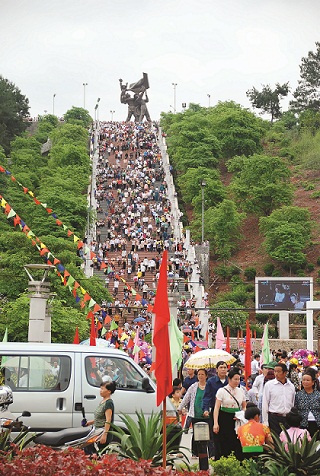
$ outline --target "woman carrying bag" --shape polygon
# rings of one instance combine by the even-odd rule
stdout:
[[[240,376],[239,369],[235,368],[228,373],[228,385],[218,390],[216,396],[216,401],[213,416],[214,417],[213,432],[217,435],[221,451],[220,455],[215,455],[216,460],[223,456],[229,456],[233,450],[238,460],[243,460],[242,449],[235,430],[235,413],[241,410],[245,410],[246,406],[245,394],[239,386],[240,382]]]

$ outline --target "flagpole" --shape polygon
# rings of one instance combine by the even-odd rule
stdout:
[[[163,467],[165,470],[166,466],[166,458],[167,454],[166,447],[166,429],[167,431],[166,424],[166,397],[163,401],[162,423],[162,433],[163,437],[162,446]]]

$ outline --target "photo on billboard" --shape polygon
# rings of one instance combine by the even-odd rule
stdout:
[[[312,300],[313,289],[312,284],[312,278],[256,278],[256,308],[257,312],[261,312],[265,311],[272,312],[286,311],[293,312],[306,312],[306,302]]]

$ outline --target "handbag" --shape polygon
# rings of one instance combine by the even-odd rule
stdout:
[[[230,392],[224,387],[223,387],[231,397],[235,400],[237,404],[239,409],[241,408],[241,407],[238,401],[234,396],[235,395],[230,394],[232,393]]]

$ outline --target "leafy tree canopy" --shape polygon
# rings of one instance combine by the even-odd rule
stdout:
[[[303,251],[306,247],[307,241],[300,224],[293,224],[283,223],[266,233],[264,244],[266,250],[273,259],[291,269],[294,268],[296,269],[302,266],[306,263],[306,256]]]
[[[294,206],[285,206],[273,211],[270,216],[266,217],[261,217],[259,223],[260,228],[261,232],[265,235],[274,229],[283,224],[293,225],[300,226],[301,232],[305,237],[306,241],[310,240],[311,229],[311,225],[310,214],[309,210],[305,208]]]
[[[56,128],[51,132],[50,136],[53,146],[58,145],[62,145],[71,143],[76,144],[87,146],[88,140],[88,132],[83,126],[76,124],[68,123]]]
[[[29,116],[29,101],[13,83],[1,76],[0,77],[0,144],[4,149],[7,155],[10,150],[10,142],[18,135],[25,131],[27,123],[23,120]]]
[[[259,215],[268,215],[275,209],[283,205],[289,205],[293,197],[293,189],[289,181],[290,173],[288,168],[282,159],[277,157],[273,157],[256,154],[250,157],[236,157],[228,162],[228,170],[236,173],[232,181],[230,187],[244,211],[256,213]]]
[[[290,103],[291,108],[295,111],[299,113],[307,109],[310,109],[318,113],[320,106],[320,42],[316,42],[316,51],[309,51],[307,57],[302,57],[300,68],[300,79],[298,82],[298,86],[293,93],[294,99]]]
[[[206,208],[214,205],[222,201],[226,195],[226,191],[221,181],[219,172],[217,170],[209,169],[202,167],[189,169],[185,174],[179,177],[179,183],[184,201],[191,203],[195,206],[197,212],[201,212],[202,196],[201,184],[205,181],[204,192],[204,199],[206,204]]]
[[[219,317],[223,327],[228,326],[233,329],[241,329],[245,328],[246,322],[248,318],[248,313],[242,308],[244,307],[233,301],[222,301],[211,306],[213,317]]]
[[[73,107],[64,114],[64,121],[70,124],[80,125],[86,128],[87,128],[92,124],[93,120],[87,110],[83,108],[73,106]]]
[[[89,328],[89,322],[83,312],[75,308],[63,306],[62,302],[55,299],[52,304],[52,315],[51,322],[52,342],[57,343],[72,343],[76,327],[79,327],[79,335],[81,340],[89,338],[90,331]],[[27,294],[23,294],[13,301],[7,302],[3,307],[1,315],[0,330],[0,335],[4,334],[6,327],[8,330],[8,341],[24,342],[28,342],[28,326],[29,318],[30,300]]]
[[[222,152],[224,158],[230,158],[236,155],[250,155],[262,150],[261,141],[265,131],[265,127],[262,119],[258,118],[252,113],[241,106],[231,101],[232,102],[221,102],[216,106],[209,109],[208,115],[214,135],[219,139]]]
[[[215,207],[208,208],[205,213],[205,229],[206,235],[211,241],[215,251],[219,258],[225,261],[231,257],[232,251],[236,248],[236,244],[240,237],[240,227],[245,216],[245,214],[238,212],[235,203],[231,200],[225,199]]]
[[[257,109],[261,109],[261,114],[267,113],[271,115],[271,123],[276,119],[280,118],[282,114],[280,103],[281,99],[287,96],[289,92],[289,84],[288,82],[281,85],[277,82],[275,89],[271,89],[271,85],[262,85],[262,90],[258,91],[254,86],[252,89],[248,90],[246,94],[250,101],[253,107]]]
[[[264,245],[266,250],[273,259],[277,260],[280,264],[290,268],[296,268],[303,265],[307,259],[304,251],[310,242],[311,236],[311,223],[309,211],[306,208],[286,206],[274,211],[269,217],[260,217],[260,229],[265,237]]]

